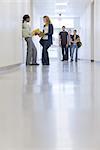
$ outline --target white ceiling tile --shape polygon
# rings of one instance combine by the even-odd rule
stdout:
[[[48,15],[52,16],[57,15],[61,12],[55,11],[58,10],[66,10],[64,11],[63,11],[62,15],[68,16],[72,16],[79,17],[80,15],[84,10],[84,9],[90,0],[33,0],[33,6],[34,4],[37,9],[38,9],[38,13],[39,11],[41,15]],[[56,6],[56,3],[66,3],[69,5],[65,6],[64,5],[62,6]]]

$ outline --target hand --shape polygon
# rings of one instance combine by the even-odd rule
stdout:
[[[66,44],[67,49],[68,48],[68,44]]]
[[[39,35],[37,34],[39,33],[35,33],[35,36]]]
[[[59,41],[59,46],[61,46],[61,41]]]
[[[39,37],[41,37],[41,34],[38,34]]]
[[[71,41],[72,44],[74,44],[74,41]]]
[[[74,44],[78,43],[76,42],[78,41],[74,41]]]
[[[60,48],[61,47],[61,43],[59,43]]]

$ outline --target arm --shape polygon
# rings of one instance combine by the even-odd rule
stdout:
[[[80,38],[81,37],[77,38],[76,42],[80,42]]]
[[[53,26],[52,24],[49,24],[49,29],[48,33],[44,34],[47,35],[53,35],[53,29],[54,31]]]
[[[59,46],[61,46],[61,31],[59,34]]]
[[[74,44],[75,43],[74,38],[75,37],[71,36],[71,43]]]
[[[80,42],[80,38],[77,34],[77,39],[75,41],[76,43]]]
[[[73,41],[71,42],[76,44],[79,42],[80,42],[80,37],[77,35],[76,39]]]
[[[67,35],[67,40],[66,47],[68,47],[68,42],[69,44],[68,37],[68,33]]]

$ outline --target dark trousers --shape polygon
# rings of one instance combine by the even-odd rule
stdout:
[[[62,52],[63,60],[69,60],[68,59],[68,47],[67,49],[66,45],[62,45]],[[65,59],[65,58],[66,58],[67,59]]]
[[[49,65],[49,57],[48,48],[51,46],[49,42],[47,41],[49,40],[43,40],[41,42],[40,40],[40,44],[42,45],[43,48],[42,51],[42,64],[45,65]]]

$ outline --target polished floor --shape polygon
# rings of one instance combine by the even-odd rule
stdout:
[[[0,74],[0,150],[100,150],[100,63],[93,63],[81,61],[77,63],[58,62],[57,60],[52,60],[50,67],[46,66],[42,67],[41,65],[38,67],[32,66],[27,68],[23,65],[20,67],[13,68],[8,71],[1,71]]]

